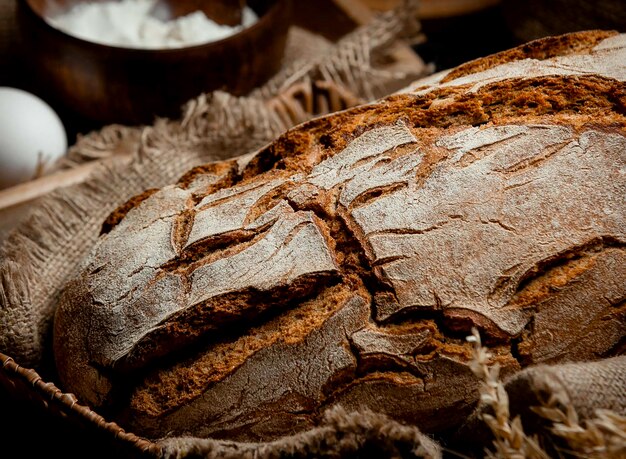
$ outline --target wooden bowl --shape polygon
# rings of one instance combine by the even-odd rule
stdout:
[[[504,17],[508,26],[519,43],[525,42],[552,35],[558,35],[578,31],[595,29],[614,30],[621,32],[626,32],[626,0],[597,0],[593,1],[581,0],[503,0],[503,7]]]
[[[419,5],[417,14],[419,18],[423,20],[438,19],[469,14],[497,5],[502,0],[422,0]],[[386,11],[396,7],[401,3],[401,0],[361,0],[369,7],[376,11]]]
[[[249,0],[248,4],[259,16],[258,22],[236,34],[221,40],[201,45],[175,49],[150,50],[125,48],[92,43],[69,35],[50,26],[45,20],[47,0],[23,0],[18,11],[18,16],[24,49],[37,85],[50,98],[76,114],[98,123],[144,124],[153,122],[154,116],[179,117],[181,104],[204,92],[221,89],[240,96],[261,85],[280,68],[290,20],[290,0]],[[195,0],[168,0],[176,11],[184,3],[211,4],[210,0],[199,2]],[[55,0],[56,4],[69,7],[79,0]]]

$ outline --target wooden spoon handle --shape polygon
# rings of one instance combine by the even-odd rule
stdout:
[[[6,209],[14,206],[18,206],[41,197],[57,189],[84,182],[95,169],[102,164],[108,162],[113,162],[130,161],[131,156],[116,156],[103,161],[94,161],[66,170],[61,171],[0,191],[0,210]]]

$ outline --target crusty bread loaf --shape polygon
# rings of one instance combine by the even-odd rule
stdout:
[[[177,185],[146,193],[113,214],[82,272],[63,292],[55,321],[54,349],[61,382],[82,400],[109,412],[125,426],[150,437],[188,433],[244,440],[270,439],[311,426],[325,408],[339,403],[348,409],[365,407],[435,432],[461,422],[475,403],[477,382],[468,366],[471,350],[464,338],[474,326],[481,329],[503,370],[509,373],[533,363],[592,359],[620,352],[626,332],[626,66],[626,35],[589,32],[543,40],[439,74],[387,99],[310,122],[293,129],[255,155],[200,167],[185,175]]]

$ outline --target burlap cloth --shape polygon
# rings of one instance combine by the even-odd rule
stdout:
[[[593,457],[626,458],[626,356],[620,356],[592,362],[567,363],[556,365],[539,365],[526,368],[509,378],[504,386],[508,394],[510,417],[519,416],[523,424],[523,430],[526,435],[543,435],[543,447],[553,455],[567,457],[563,450],[572,452],[575,447],[554,435],[546,439],[545,434],[555,428],[554,419],[537,414],[537,407],[545,407],[558,413],[559,422],[564,421],[560,418],[563,414],[575,417],[566,421],[575,426],[574,431],[587,430],[584,425],[587,420],[597,420],[603,409],[622,417],[620,424],[610,426],[620,431],[622,444],[610,453],[601,452]],[[493,415],[493,409],[486,404],[480,404],[475,411],[452,437],[450,444],[451,449],[462,450],[466,454],[480,455],[486,447],[492,447],[493,435],[482,417],[486,414]],[[574,452],[576,457],[591,457],[591,452],[579,450]],[[598,431],[591,434],[600,437],[603,433]],[[605,439],[598,438],[598,444],[603,444]],[[585,435],[591,433],[591,428]]]
[[[145,189],[162,187],[175,181],[189,168],[210,161],[254,151],[291,126],[314,116],[380,97],[403,87],[408,82],[426,74],[429,67],[419,66],[409,73],[391,73],[377,65],[387,59],[389,46],[403,36],[414,35],[420,30],[414,20],[416,1],[406,1],[399,9],[385,14],[334,44],[299,29],[291,29],[284,69],[263,87],[244,98],[236,98],[221,92],[203,95],[189,102],[179,120],[158,120],[153,126],[142,128],[111,126],[80,139],[69,151],[67,164],[131,154],[129,161],[105,160],[86,182],[51,193],[33,207],[28,218],[7,238],[0,250],[0,352],[5,354],[3,368],[12,360],[24,366],[37,369],[46,377],[52,376],[49,351],[50,328],[58,295],[66,281],[80,269],[81,262],[97,238],[103,221],[112,210]],[[280,457],[378,455],[390,457],[411,456],[432,458],[441,457],[441,449],[414,426],[405,426],[374,413],[346,413],[338,408],[328,413],[319,427],[295,436],[264,444],[243,444],[194,438],[166,439],[158,443],[161,457]],[[536,378],[548,378],[542,389],[555,383],[565,388],[582,416],[590,415],[598,408],[607,408],[626,416],[626,358],[592,364],[575,364],[564,367],[529,369],[517,375],[507,387],[523,397],[540,392],[532,385]]]

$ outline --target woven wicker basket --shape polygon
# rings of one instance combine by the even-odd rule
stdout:
[[[81,428],[99,432],[98,436],[108,440],[111,445],[122,454],[129,457],[160,457],[161,449],[157,444],[141,438],[131,433],[127,433],[115,423],[108,421],[88,407],[80,404],[74,395],[63,392],[51,382],[45,382],[36,371],[19,366],[12,358],[0,352],[0,383],[10,396],[20,402],[30,403],[40,410],[44,410],[54,416]]]

